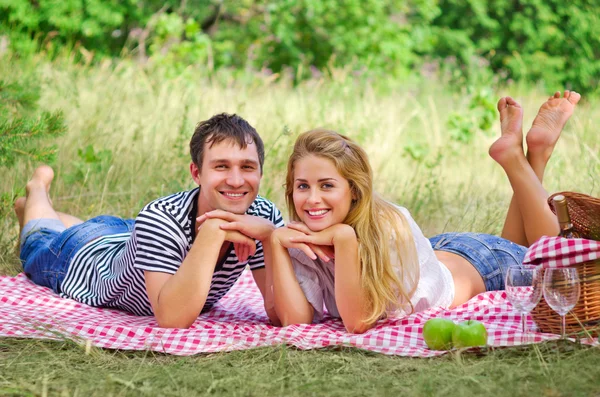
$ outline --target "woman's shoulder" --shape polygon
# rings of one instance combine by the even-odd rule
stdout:
[[[393,203],[392,202],[393,207],[403,215],[409,220],[413,220],[414,221],[410,212],[406,207]]]

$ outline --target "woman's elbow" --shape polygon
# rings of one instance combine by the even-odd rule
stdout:
[[[364,333],[369,330],[375,325],[373,324],[367,324],[363,322],[360,322],[355,324],[353,323],[344,323],[345,328],[348,333],[356,334],[360,334]]]
[[[301,314],[298,314],[294,315],[288,315],[278,316],[282,327],[285,327],[289,325],[304,324],[311,324],[312,322],[312,317],[308,315]]]

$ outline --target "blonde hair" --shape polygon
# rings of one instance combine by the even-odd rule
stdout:
[[[372,171],[366,152],[357,144],[350,139],[333,131],[316,129],[301,134],[297,139],[288,163],[285,191],[290,218],[296,221],[300,219],[294,208],[293,195],[295,162],[309,155],[313,155],[332,161],[338,171],[349,183],[353,199],[350,209],[343,223],[353,226],[359,241],[359,252],[361,280],[366,294],[369,315],[366,322],[371,323],[384,316],[390,311],[409,306],[411,313],[413,309],[410,299],[416,288],[417,279],[411,275],[418,274],[418,259],[411,229],[407,220],[397,207],[380,197],[373,189]],[[390,244],[393,244],[397,255],[392,254]],[[391,261],[400,261],[396,266]]]

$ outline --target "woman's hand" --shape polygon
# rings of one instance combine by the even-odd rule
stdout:
[[[291,239],[292,242],[299,243],[310,244],[314,246],[329,247],[333,246],[335,248],[336,243],[342,243],[354,240],[355,242],[357,238],[354,229],[350,226],[346,224],[337,224],[329,227],[318,232],[313,232],[304,223],[295,223],[295,222],[288,225],[289,228],[304,233],[301,235],[293,236]]]
[[[333,256],[330,249],[329,251],[330,255],[324,249],[325,247],[309,243],[297,242],[293,241],[294,238],[306,236],[304,231],[293,229],[288,226],[276,229],[271,236],[271,241],[287,249],[291,248],[295,248],[300,250],[310,258],[314,260],[318,257],[327,263]]]

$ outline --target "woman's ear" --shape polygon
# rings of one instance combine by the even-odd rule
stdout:
[[[354,203],[358,200],[359,196],[359,195],[355,187],[352,187],[351,192],[351,198],[353,203]]]

